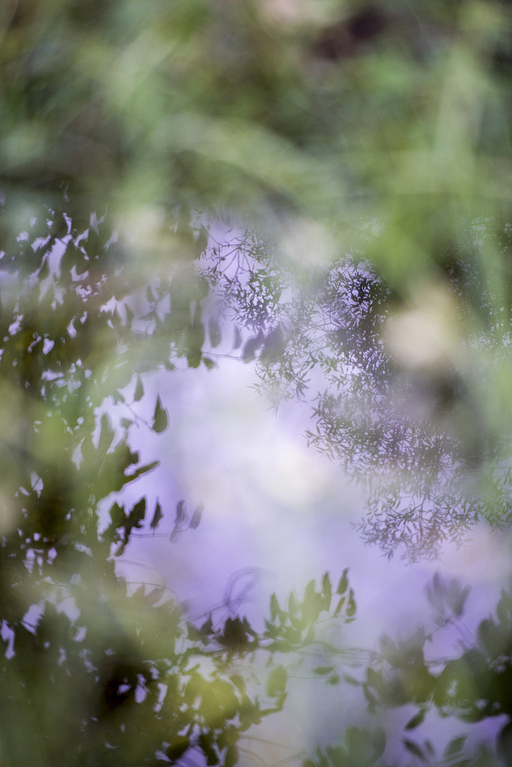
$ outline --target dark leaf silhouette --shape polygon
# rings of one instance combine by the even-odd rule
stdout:
[[[105,455],[110,447],[114,438],[114,431],[110,423],[108,416],[104,414],[101,419],[101,425],[100,436],[98,446],[98,452]]]
[[[186,513],[186,500],[180,500],[177,504],[176,509],[176,513],[175,524],[178,525],[182,523],[185,519]]]
[[[425,762],[427,758],[420,746],[415,743],[414,742],[404,738],[402,741],[406,749],[414,756]]]
[[[190,522],[189,527],[193,529],[197,528],[200,523],[204,507],[203,503],[199,503],[193,514]]]
[[[155,530],[157,527],[160,521],[163,517],[163,514],[159,503],[157,500],[157,502],[152,520],[150,525],[151,529]]]
[[[408,730],[414,729],[423,723],[426,715],[426,710],[422,710],[409,720],[405,726],[405,729]]]
[[[347,576],[348,568],[343,571],[343,572],[339,582],[337,586],[336,593],[340,595],[344,594],[347,588],[348,584],[348,578]]]
[[[144,390],[142,382],[140,375],[137,376],[137,381],[134,396],[134,401],[140,401],[144,394]]]
[[[143,521],[145,517],[146,505],[146,498],[141,498],[138,502],[133,508],[129,515],[129,521],[130,525],[136,528],[141,528]]]
[[[260,356],[260,360],[262,364],[268,365],[277,361],[283,353],[285,348],[285,340],[283,330],[279,324],[275,329],[270,332],[266,338],[263,345],[263,349]]]
[[[264,339],[263,332],[260,330],[257,336],[250,338],[245,344],[242,357],[243,361],[247,363],[255,359],[256,352],[262,344]]]
[[[168,424],[168,418],[167,411],[163,407],[159,396],[158,395],[154,414],[153,427],[152,425],[153,430],[157,433],[161,433],[167,428]]]
[[[221,344],[222,338],[220,326],[216,319],[210,319],[209,324],[209,331],[210,341],[213,348],[215,348]]]
[[[176,539],[180,532],[183,532],[176,526],[175,526],[172,531],[170,537],[170,542],[175,542]]]

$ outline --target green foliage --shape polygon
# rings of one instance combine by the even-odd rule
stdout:
[[[385,731],[380,728],[372,732],[354,727],[346,729],[344,746],[332,747],[326,747],[325,751],[317,749],[317,760],[308,759],[303,763],[304,767],[370,767],[376,764],[384,751],[386,743]]]

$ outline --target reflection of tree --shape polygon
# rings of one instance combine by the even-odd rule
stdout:
[[[457,332],[461,313],[485,312],[486,294],[477,294],[478,274],[462,257],[451,264],[445,282],[425,290],[425,305],[407,313],[407,302],[389,288],[364,261],[346,257],[309,271],[278,256],[273,245],[266,244],[247,231],[228,246],[215,248],[206,263],[205,274],[224,299],[225,312],[252,333],[239,353],[246,362],[257,356],[261,388],[276,401],[292,396],[313,400],[314,428],[307,432],[308,441],[343,466],[347,474],[366,487],[366,516],[359,529],[366,541],[380,545],[388,556],[401,549],[408,559],[435,555],[447,540],[460,541],[475,522],[482,518],[501,526],[509,523],[508,496],[511,478],[505,467],[505,435],[486,420],[477,382],[479,354],[490,342],[496,327],[476,337],[461,340],[457,355],[465,355],[472,363],[456,364],[447,353],[432,360],[428,341],[404,338],[404,344],[420,346],[410,366],[385,342],[386,332],[402,311],[403,334],[420,322],[440,325],[440,332]],[[441,306],[436,317],[436,300]],[[454,317],[443,307],[447,304]],[[430,342],[442,344],[442,338]]]

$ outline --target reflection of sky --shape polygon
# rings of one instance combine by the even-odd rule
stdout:
[[[150,421],[158,392],[169,414],[169,429],[158,436],[145,427],[132,428],[132,443],[145,463],[158,458],[162,464],[146,478],[122,491],[128,505],[148,494],[147,528],[143,537],[133,539],[118,567],[128,580],[165,584],[186,606],[191,618],[222,602],[230,577],[237,571],[254,568],[234,584],[231,596],[237,596],[254,576],[254,584],[240,608],[260,628],[273,590],[283,599],[293,587],[300,593],[309,579],[319,579],[327,569],[334,584],[347,566],[358,606],[358,620],[342,630],[341,640],[348,645],[377,649],[381,632],[406,637],[418,624],[432,626],[424,588],[436,569],[472,587],[462,631],[449,630],[434,644],[432,652],[445,657],[460,653],[460,646],[494,607],[501,587],[509,582],[508,537],[492,535],[483,527],[473,530],[472,539],[464,548],[447,547],[440,562],[406,565],[398,559],[387,561],[377,548],[364,547],[351,523],[359,521],[363,505],[357,490],[334,463],[307,446],[303,434],[309,424],[307,406],[286,402],[276,415],[251,387],[255,380],[254,366],[227,358],[214,370],[186,370],[144,377],[145,397],[133,408]],[[342,725],[352,722],[364,727],[366,717],[363,697],[346,686],[329,690],[319,681],[318,694],[297,696],[286,704],[286,715],[267,727],[287,730],[290,739],[298,726],[304,738],[314,740],[321,733],[336,742]],[[181,533],[174,543],[169,542],[177,501],[185,498],[190,514],[201,500],[206,508],[199,528]],[[429,736],[442,742],[464,730],[463,723],[432,720]],[[155,536],[146,536],[157,497],[165,514]],[[397,716],[401,727],[415,712],[409,708]]]

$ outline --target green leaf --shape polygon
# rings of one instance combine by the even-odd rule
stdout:
[[[317,674],[318,675],[326,675],[330,674],[333,670],[334,666],[319,666],[312,669],[313,673]]]
[[[144,390],[142,382],[140,375],[137,376],[137,381],[134,396],[134,401],[136,402],[140,401],[144,393]]]
[[[127,518],[125,511],[123,506],[120,506],[117,502],[112,505],[110,509],[110,513],[111,523],[114,528],[117,528],[124,524]]]
[[[199,304],[196,307],[192,324],[186,329],[186,355],[189,366],[196,369],[200,364],[202,357],[202,349],[205,339],[205,333],[204,326],[201,320],[201,308]]]
[[[461,752],[461,751],[464,746],[467,736],[463,735],[455,738],[450,741],[446,747],[444,751],[444,758],[449,758]]]
[[[414,742],[404,738],[403,737],[402,741],[406,749],[414,756],[422,760],[422,761],[426,761],[426,757],[423,752],[421,748]]]
[[[152,429],[157,433],[161,433],[167,428],[168,424],[168,416],[167,411],[163,407],[159,396],[158,395],[155,410],[153,424]]]
[[[351,589],[350,588],[349,596],[349,600],[347,609],[346,614],[348,618],[349,618],[353,617],[356,611],[356,605],[353,594],[353,590]]]
[[[239,755],[237,747],[234,745],[230,745],[227,749],[225,759],[225,767],[234,767],[238,760]]]
[[[271,621],[275,621],[277,617],[280,612],[280,610],[277,598],[275,594],[275,593],[271,595],[270,601],[270,605]]]
[[[214,349],[221,344],[222,338],[220,326],[218,322],[214,319],[210,319],[209,324],[209,333],[211,345]]]
[[[421,710],[414,716],[409,720],[405,726],[405,730],[410,730],[414,729],[423,723],[426,715],[426,709]]]
[[[211,730],[206,733],[202,733],[199,737],[199,745],[206,757],[206,763],[211,767],[220,763],[220,759],[214,744],[214,734]]]
[[[101,419],[101,425],[100,436],[98,446],[98,451],[101,455],[105,455],[110,447],[114,438],[114,431],[110,424],[110,420],[106,414],[104,414]]]
[[[348,578],[347,576],[348,568],[345,568],[338,584],[336,591],[336,593],[341,595],[344,594],[348,586]]]
[[[314,600],[316,595],[316,584],[314,579],[308,582],[305,588],[304,595],[304,603],[309,602]]]
[[[246,693],[246,682],[243,676],[239,674],[234,674],[229,677],[233,683],[237,688],[243,695]]]
[[[179,737],[174,738],[170,745],[166,749],[165,753],[172,763],[174,763],[186,752],[189,747],[190,741],[188,737],[185,736]]]
[[[332,593],[332,588],[330,578],[328,573],[326,572],[323,577],[322,582],[322,591],[324,598],[324,609],[329,610],[331,601]]]
[[[160,462],[157,460],[148,464],[137,469],[136,471],[129,475],[126,475],[126,482],[130,482],[149,472],[159,465]]]
[[[193,624],[188,621],[186,625],[187,627],[187,639],[192,642],[196,642],[201,640],[201,635],[199,629]]]
[[[132,526],[136,528],[142,528],[142,523],[145,517],[146,505],[146,498],[144,497],[139,500],[135,505],[129,515],[129,520]]]
[[[287,679],[287,672],[283,665],[278,665],[271,673],[267,681],[266,690],[269,697],[275,697],[284,693],[285,691]]]
[[[296,615],[299,609],[299,605],[294,592],[292,591],[289,596],[288,603],[288,610],[291,615]]]

